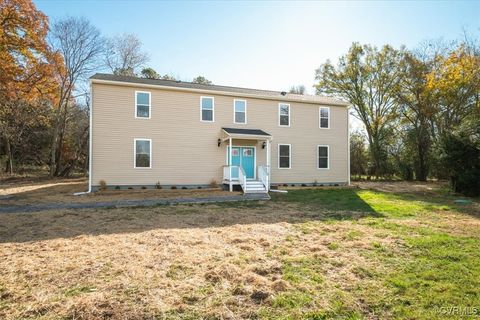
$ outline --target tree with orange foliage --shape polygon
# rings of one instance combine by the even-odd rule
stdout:
[[[29,126],[36,123],[40,120],[35,117],[37,105],[45,105],[46,100],[51,104],[55,103],[58,98],[58,82],[55,81],[53,65],[62,65],[61,56],[51,51],[47,43],[46,38],[48,31],[48,19],[43,13],[36,9],[35,5],[29,0],[0,0],[0,138],[4,141],[7,157],[7,171],[13,174],[13,155],[12,148]]]
[[[438,109],[435,115],[436,131],[436,135],[441,135],[452,130],[457,127],[468,117],[474,113],[478,114],[480,107],[480,56],[471,51],[465,44],[461,44],[447,55],[435,57],[438,67],[433,69],[426,77],[426,85],[431,94],[437,98],[438,102]]]

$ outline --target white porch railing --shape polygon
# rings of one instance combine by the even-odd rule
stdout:
[[[223,180],[226,181],[230,181],[231,179],[232,173],[231,166],[225,165],[223,167]]]
[[[269,191],[270,179],[269,175],[270,177],[269,171],[270,171],[268,166],[258,166],[258,176],[260,181],[261,181],[265,188],[268,193]]]
[[[223,179],[224,183],[227,182],[231,184],[233,182],[240,184],[244,192],[246,192],[245,191],[247,187],[247,178],[245,172],[241,166],[232,166],[224,165],[223,168]],[[237,175],[238,172],[238,176],[235,177],[233,173],[234,171],[236,176]]]
[[[246,175],[242,167],[240,165],[238,171],[238,176],[239,182],[241,186],[244,193],[246,192],[247,186],[247,180]]]

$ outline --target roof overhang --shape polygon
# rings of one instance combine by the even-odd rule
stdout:
[[[218,95],[236,97],[253,98],[265,100],[271,100],[279,102],[295,102],[318,105],[348,107],[350,103],[338,100],[321,100],[323,99],[315,100],[310,100],[308,96],[300,97],[291,97],[285,96],[279,97],[245,93],[222,91],[211,89],[212,90],[203,89],[179,87],[160,85],[140,83],[128,82],[123,81],[107,80],[91,78],[90,81],[93,84],[116,85],[131,87],[135,87],[175,91],[188,92],[192,92],[204,94],[214,94]]]
[[[258,129],[253,129],[233,128],[222,128],[222,134],[223,132],[222,140],[224,141],[230,138],[240,139],[253,140],[271,140],[273,137],[269,134],[262,130]]]

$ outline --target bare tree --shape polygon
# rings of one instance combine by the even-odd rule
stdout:
[[[306,87],[303,85],[300,85],[296,86],[292,86],[289,91],[289,93],[293,94],[297,94],[304,95],[306,91]]]
[[[80,84],[98,68],[101,66],[101,57],[105,50],[105,42],[97,28],[84,18],[70,17],[55,22],[51,31],[50,43],[53,48],[60,53],[65,63],[57,66],[57,75],[60,80],[60,90],[59,101],[55,111],[50,162],[50,176],[58,176],[62,171],[63,146],[66,128],[70,119],[71,121],[69,109],[74,102],[75,98],[74,92],[76,87],[80,87]]]
[[[105,52],[105,63],[112,73],[122,75],[136,75],[138,69],[145,65],[149,60],[149,55],[142,50],[142,43],[138,37],[134,34],[130,34],[124,33],[124,34],[115,36],[107,40],[107,49]]]

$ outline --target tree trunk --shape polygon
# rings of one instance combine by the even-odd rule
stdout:
[[[66,116],[63,114],[66,113],[66,105],[60,103],[56,115],[55,124],[53,133],[51,149],[50,162],[50,177],[58,176],[60,171],[60,164],[62,155],[61,153],[61,149],[63,141],[64,125],[61,124],[66,121]]]
[[[10,141],[9,139],[6,139],[6,147],[7,161],[6,165],[5,172],[11,174],[11,176],[14,172],[13,167],[13,152]]]
[[[56,163],[57,145],[58,137],[59,125],[59,121],[58,117],[59,111],[57,111],[52,139],[51,145],[50,156],[50,170],[49,174],[51,178],[55,176],[56,168]]]
[[[82,133],[81,143],[80,144],[77,149],[75,153],[75,158],[70,161],[64,168],[59,175],[60,176],[65,177],[69,177],[72,172],[77,164],[79,159],[88,143],[88,127],[86,127]]]

